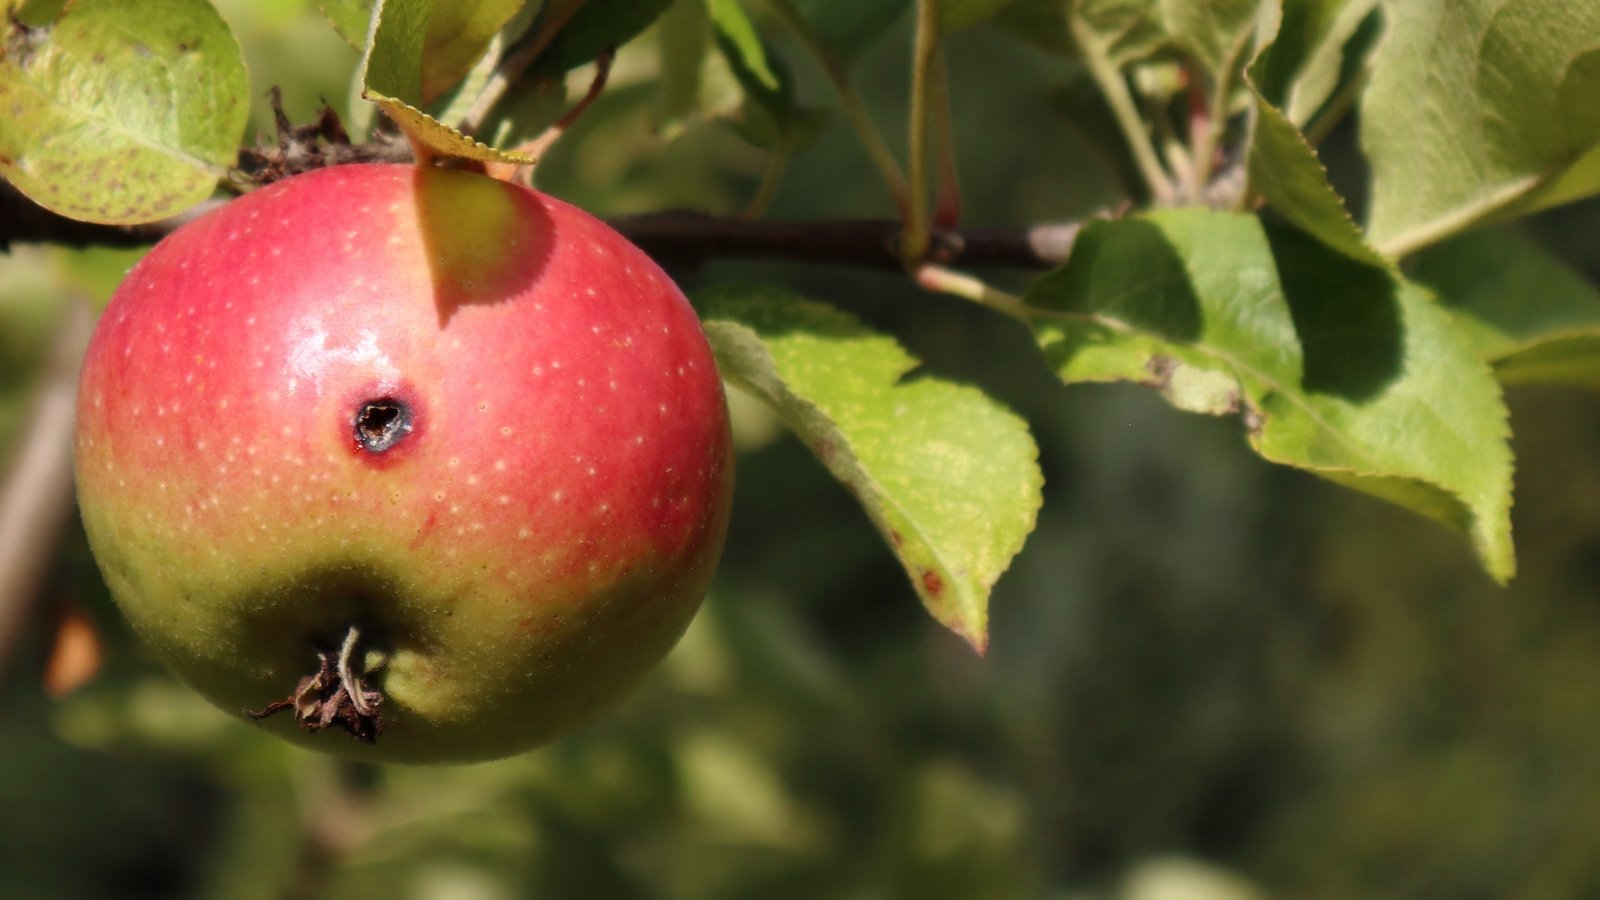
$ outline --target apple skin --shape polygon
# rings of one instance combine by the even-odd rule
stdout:
[[[443,762],[504,757],[569,732],[621,699],[674,645],[703,598],[725,538],[734,470],[724,394],[706,338],[682,293],[648,257],[597,219],[549,196],[468,172],[400,165],[349,165],[299,175],[239,198],[167,236],[128,274],[99,323],[81,375],[75,461],[80,509],[93,551],[112,594],[137,633],[174,672],[217,706],[236,715],[284,698],[353,625],[387,658],[375,676],[386,730],[369,746],[333,729],[307,735],[285,714],[260,726],[316,749],[378,761]],[[377,398],[409,405],[413,428],[383,453],[363,448],[353,429],[361,405]]]

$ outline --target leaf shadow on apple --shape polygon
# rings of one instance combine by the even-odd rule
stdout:
[[[509,302],[527,293],[539,280],[551,255],[555,224],[537,197],[529,192],[506,190],[502,183],[470,174],[432,168],[418,168],[413,175],[413,194],[426,262],[430,268],[441,329],[445,328],[463,305],[491,305]]]

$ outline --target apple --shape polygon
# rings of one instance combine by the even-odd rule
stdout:
[[[97,326],[80,379],[75,465],[82,520],[107,585],[135,631],[176,674],[216,705],[306,746],[378,761],[460,761],[504,757],[567,733],[619,701],[673,646],[702,600],[725,538],[734,470],[724,394],[707,341],[688,302],[655,263],[599,220],[550,196],[465,171],[401,165],[348,165],[301,174],[232,201],[164,238],[125,278]]]

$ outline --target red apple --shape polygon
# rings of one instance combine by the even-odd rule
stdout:
[[[704,335],[684,296],[646,255],[593,217],[551,197],[475,174],[426,167],[361,165],[318,170],[253,192],[171,234],[132,269],[105,312],[87,356],[80,387],[76,462],[81,516],[107,584],[135,630],[177,674],[226,711],[287,714],[262,718],[263,726],[313,747],[380,760],[428,762],[502,757],[568,732],[622,697],[674,644],[704,595],[725,536],[733,475],[724,393]]]

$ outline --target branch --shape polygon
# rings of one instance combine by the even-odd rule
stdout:
[[[900,253],[902,224],[895,220],[855,219],[785,222],[748,220],[679,211],[615,218],[608,223],[652,256],[665,262],[691,264],[719,258],[766,258],[884,269],[903,269]],[[975,268],[1048,269],[1064,264],[1082,223],[1072,222],[1021,227],[934,230],[928,260],[939,264]],[[219,199],[210,200],[176,218],[147,224],[124,226],[95,224],[64,218],[39,207],[0,181],[0,251],[15,243],[45,242],[77,247],[96,246],[131,247],[154,243],[184,223],[228,201]]]

